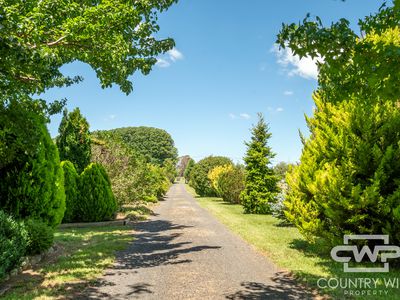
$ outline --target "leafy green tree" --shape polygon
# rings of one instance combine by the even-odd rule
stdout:
[[[5,154],[6,158],[11,152],[12,158],[3,163],[0,174],[0,208],[17,219],[30,218],[40,219],[48,225],[54,227],[61,223],[65,209],[64,178],[57,149],[52,140],[45,124],[46,119],[35,112],[37,108],[34,102],[22,102],[12,101],[7,107],[3,107],[0,117],[0,139],[7,150],[9,145],[11,151]],[[18,120],[24,120],[20,125],[13,124],[13,115]],[[30,126],[24,130],[19,126],[23,123]],[[33,134],[34,139],[27,136],[27,132]]]
[[[195,164],[195,161],[192,159],[191,158],[188,162],[184,172],[184,176],[186,183],[189,183],[190,179],[190,175],[193,168]]]
[[[79,188],[78,186],[79,176],[73,164],[69,161],[64,161],[60,163],[64,173],[64,186],[66,198],[66,208],[63,220],[64,224],[65,223],[73,222],[76,217],[77,213],[77,207],[79,199]]]
[[[218,166],[209,172],[208,176],[212,183],[213,188],[215,189],[217,193],[224,201],[238,204],[240,201],[240,196],[245,187],[244,184],[245,174],[243,166],[239,165],[234,166],[234,165],[229,164],[224,166]]]
[[[231,165],[232,161],[229,158],[221,156],[209,156],[196,163],[190,173],[190,182],[191,186],[195,189],[196,193],[201,196],[217,196],[216,190],[212,187],[212,183],[208,177],[209,172],[213,169],[218,166]]]
[[[393,7],[382,6],[378,13],[369,16],[359,22],[362,35],[358,36],[350,27],[348,20],[342,19],[328,27],[324,27],[321,20],[311,21],[307,17],[301,25],[294,24],[284,25],[278,39],[281,46],[289,46],[297,55],[310,57],[321,56],[325,62],[319,68],[319,90],[314,96],[316,107],[313,118],[306,118],[312,135],[307,139],[302,137],[304,147],[300,164],[287,177],[290,188],[285,202],[286,208],[286,215],[301,231],[308,238],[322,237],[334,245],[342,238],[343,234],[377,234],[381,233],[390,234],[395,243],[400,241],[398,224],[400,207],[399,198],[399,129],[400,117],[398,112],[400,91],[398,83],[399,77],[399,39],[400,1],[396,0]]]
[[[177,170],[176,165],[172,159],[166,159],[164,162],[163,166],[163,170],[166,177],[171,183],[174,183],[175,180],[177,175]]]
[[[400,79],[400,64],[398,48],[400,47],[400,29],[398,25],[400,18],[400,0],[394,0],[394,6],[382,5],[378,13],[366,17],[358,21],[360,36],[353,30],[348,20],[343,18],[326,28],[318,16],[314,21],[308,16],[300,23],[284,24],[278,36],[277,43],[282,47],[289,47],[293,52],[301,57],[320,57],[318,84],[319,82],[318,93],[324,101],[336,102],[351,99],[354,95],[362,102],[379,97],[396,102],[400,97],[400,87],[398,83]]]
[[[142,155],[128,146],[117,136],[108,131],[99,131],[92,134],[92,161],[102,164],[106,170],[111,181],[113,192],[119,204],[132,204],[139,201],[154,201],[163,196],[169,187],[166,175],[161,173],[161,167],[154,168],[148,164]]]
[[[245,170],[246,170],[245,187],[241,195],[241,200],[245,213],[252,213],[267,214],[271,213],[271,204],[275,203],[278,190],[277,186],[278,178],[275,174],[271,165],[271,159],[275,156],[268,144],[271,134],[266,123],[263,116],[260,112],[258,115],[259,119],[257,124],[252,129],[252,134],[251,141],[245,143],[247,147],[247,152],[244,160],[246,165]]]
[[[161,166],[164,164],[165,160],[170,159],[175,163],[177,162],[178,153],[171,135],[164,130],[156,128],[143,126],[141,127],[134,127],[120,128],[109,131],[111,134],[116,135],[130,148],[145,157],[148,162],[154,164]]]
[[[155,36],[159,29],[157,22],[158,13],[166,10],[177,0],[140,0],[136,1],[108,0],[98,1],[78,0],[57,0],[49,1],[33,0],[28,3],[24,2],[1,1],[0,8],[1,21],[0,36],[2,36],[0,51],[0,87],[1,93],[0,102],[12,99],[19,99],[28,95],[39,94],[49,88],[67,86],[79,81],[83,78],[78,76],[72,78],[64,76],[60,70],[61,66],[76,61],[80,61],[92,67],[100,81],[102,87],[109,87],[113,84],[118,84],[123,92],[128,93],[132,92],[132,82],[127,78],[138,70],[147,75],[155,63],[158,55],[171,49],[175,42],[171,39],[156,40]]]
[[[75,108],[70,114],[65,108],[63,117],[59,127],[59,134],[56,139],[56,143],[59,150],[61,160],[68,160],[73,163],[78,173],[81,173],[90,162],[91,156],[91,142],[88,122],[81,114],[79,108]]]
[[[117,208],[117,203],[113,194],[110,180],[104,168],[98,164],[92,163],[86,167],[83,173],[81,174],[79,182],[80,194],[80,200],[78,203],[78,214],[77,212],[78,219],[77,221],[89,222],[104,221],[110,220],[114,218]]]
[[[285,178],[286,174],[293,166],[294,165],[281,161],[283,162],[280,162],[273,167],[275,173],[278,177],[281,180]]]

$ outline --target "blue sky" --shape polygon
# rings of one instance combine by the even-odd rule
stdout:
[[[173,37],[176,42],[176,49],[160,57],[157,65],[149,75],[134,74],[132,78],[134,83],[134,90],[128,97],[116,87],[102,90],[93,71],[85,64],[75,63],[63,67],[63,73],[70,75],[81,75],[86,79],[82,83],[66,88],[48,90],[43,97],[47,99],[68,98],[68,109],[79,107],[90,123],[91,130],[108,129],[130,126],[151,126],[165,129],[171,134],[181,155],[189,154],[197,160],[209,155],[222,155],[230,157],[235,161],[241,161],[246,149],[243,141],[250,139],[250,127],[257,121],[256,112],[262,112],[270,126],[272,137],[270,143],[276,154],[275,162],[284,161],[293,162],[299,159],[302,147],[298,131],[307,132],[303,114],[311,115],[313,105],[311,95],[317,84],[315,79],[316,71],[311,60],[299,61],[288,53],[274,51],[274,42],[283,22],[297,22],[303,19],[307,13],[320,16],[326,26],[343,17],[349,19],[355,28],[359,18],[377,11],[383,1],[349,0],[343,2],[339,0],[283,0],[279,1],[257,0],[248,1],[230,0],[181,0],[158,18],[161,29],[157,37]],[[61,116],[53,116],[49,127],[52,137],[56,135]]]

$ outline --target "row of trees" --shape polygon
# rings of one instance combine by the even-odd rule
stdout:
[[[288,166],[283,163],[278,164],[275,169],[272,166],[272,160],[275,155],[272,150],[268,145],[271,134],[262,114],[258,114],[259,118],[258,122],[252,129],[252,136],[250,141],[246,143],[247,148],[247,152],[244,159],[245,165],[234,165],[229,158],[218,156],[210,156],[203,159],[196,163],[192,160],[188,162],[184,175],[186,180],[195,190],[200,196],[218,196],[231,203],[242,203],[245,213],[251,213],[268,214],[272,213],[279,198],[278,195],[280,191],[278,187],[278,181],[282,179],[282,174]]]
[[[343,19],[325,28],[319,18],[314,21],[307,17],[302,24],[283,25],[277,41],[281,47],[290,47],[299,57],[321,57],[319,64],[318,90],[313,95],[315,106],[314,115],[305,119],[311,133],[308,138],[300,136],[304,145],[299,165],[291,166],[280,164],[273,169],[270,162],[274,156],[267,142],[271,135],[261,115],[257,125],[253,128],[251,141],[247,143],[244,173],[227,158],[219,157],[208,157],[195,164],[189,163],[184,177],[200,196],[221,196],[230,201],[242,203],[245,213],[272,213],[276,208],[281,209],[280,214],[294,224],[308,239],[323,238],[327,243],[335,245],[341,242],[344,234],[389,234],[393,243],[400,243],[400,91],[399,87],[400,27],[400,1],[395,1],[393,6],[383,5],[376,14],[359,21],[361,37],[351,29],[347,20]],[[244,184],[239,196],[226,196],[225,188],[232,182],[239,182],[242,177]],[[287,170],[286,182],[278,180]]]
[[[104,174],[103,179],[98,176],[99,182],[106,182],[107,178],[100,167],[89,165],[90,159],[89,134],[81,135],[82,140],[71,139],[79,128],[86,132],[87,123],[72,121],[80,117],[77,111],[65,117],[59,131],[67,136],[56,139],[60,153],[50,137],[46,126],[50,115],[60,112],[65,104],[65,99],[59,99],[50,104],[38,98],[40,94],[53,87],[64,87],[80,82],[83,78],[79,76],[73,77],[64,76],[60,69],[65,64],[78,61],[88,64],[96,73],[103,88],[116,84],[126,95],[132,91],[133,85],[129,78],[136,70],[148,75],[156,61],[157,56],[173,48],[175,42],[171,39],[155,39],[156,34],[160,28],[157,22],[158,13],[168,9],[176,0],[154,1],[113,1],[112,5],[107,1],[61,1],[57,0],[50,2],[34,0],[27,3],[2,2],[0,6],[1,23],[0,30],[0,91],[0,253],[0,277],[19,264],[21,256],[37,252],[30,249],[41,251],[45,248],[39,242],[52,240],[52,230],[62,221],[66,207],[64,186],[68,186],[59,160],[71,160],[83,182],[90,172]],[[51,243],[43,243],[48,247]]]

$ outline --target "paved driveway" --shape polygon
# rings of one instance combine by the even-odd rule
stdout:
[[[195,200],[185,189],[184,184],[174,184],[168,193],[166,198],[155,211],[156,215],[145,221],[135,225],[135,240],[126,251],[119,253],[116,264],[106,272],[98,285],[89,288],[83,292],[83,298],[90,299],[207,299],[311,299],[310,295],[305,292],[275,266],[241,239],[232,233],[205,210],[198,205]]]

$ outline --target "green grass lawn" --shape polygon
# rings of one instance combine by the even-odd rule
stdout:
[[[201,198],[197,197],[198,203],[203,207],[210,211],[213,215],[230,229],[272,260],[278,266],[289,271],[301,282],[312,288],[317,288],[317,279],[322,278],[328,279],[335,278],[380,278],[379,290],[388,290],[388,294],[383,296],[375,295],[355,297],[357,299],[400,299],[400,289],[396,287],[387,289],[382,286],[384,280],[390,278],[400,278],[400,270],[396,270],[392,267],[389,273],[343,273],[343,264],[334,262],[329,255],[330,249],[321,244],[310,244],[304,239],[295,227],[291,227],[283,226],[280,220],[268,215],[261,215],[243,214],[243,208],[239,205],[235,205],[223,202],[220,198]],[[335,299],[339,299],[354,298],[345,295],[343,289],[325,289],[320,292],[331,295]],[[188,191],[194,195],[194,190],[187,186]],[[332,284],[336,283],[332,280]]]
[[[104,269],[111,265],[114,261],[116,251],[124,249],[132,239],[133,229],[127,226],[116,226],[112,227],[101,227],[74,229],[66,229],[57,231],[55,235],[55,241],[61,252],[57,257],[51,258],[32,270],[28,270],[17,276],[11,281],[13,288],[7,293],[1,299],[58,299],[68,297],[73,298],[74,293],[81,291],[90,283],[94,282],[102,273]]]

